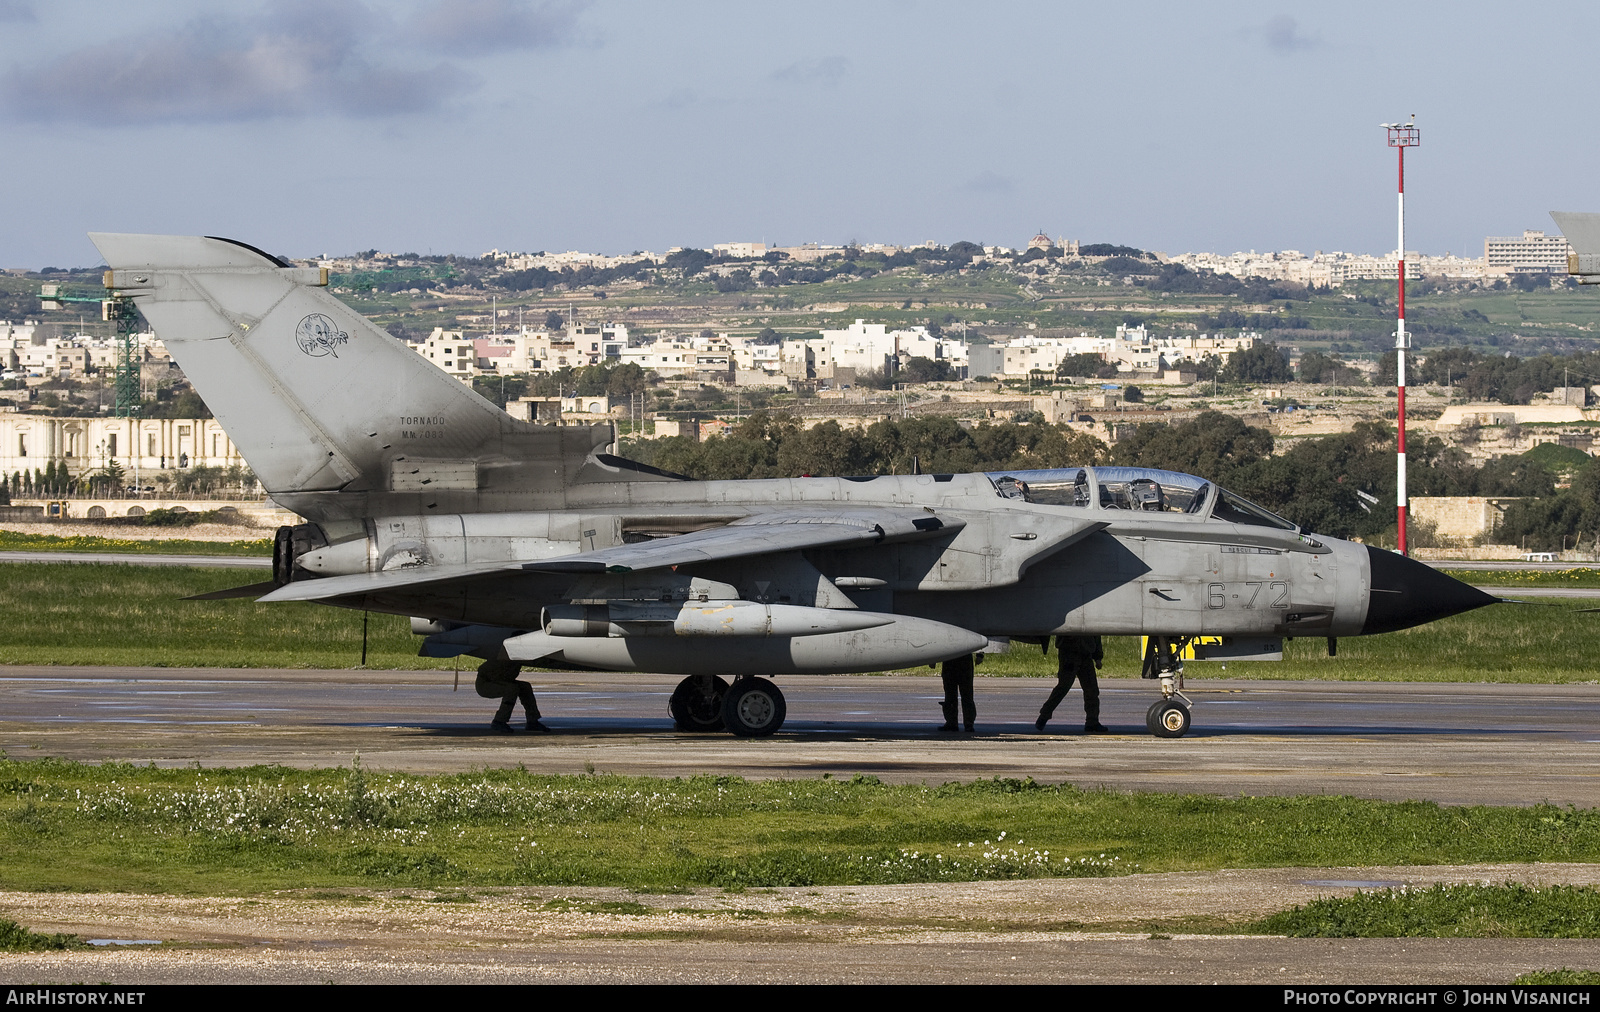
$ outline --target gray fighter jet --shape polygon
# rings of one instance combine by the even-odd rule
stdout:
[[[546,426],[515,420],[331,296],[325,271],[296,267],[239,241],[199,237],[92,234],[108,265],[106,287],[135,301],[275,500],[311,522],[277,532],[273,582],[231,592],[268,601],[309,601],[411,616],[426,656],[471,655],[508,664],[684,675],[671,704],[680,727],[760,737],[780,728],[787,708],[770,676],[884,670],[961,659],[1012,639],[1040,643],[1053,634],[1146,635],[1145,674],[1161,687],[1146,721],[1153,734],[1174,738],[1188,731],[1191,705],[1183,694],[1182,657],[1279,657],[1285,636],[1343,637],[1395,631],[1492,603],[1497,599],[1390,551],[1315,535],[1195,475],[1096,466],[989,474],[933,474],[725,481],[692,481],[608,454],[611,426]]]

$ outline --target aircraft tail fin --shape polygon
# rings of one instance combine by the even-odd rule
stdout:
[[[613,438],[612,426],[544,426],[516,420],[331,296],[324,268],[300,268],[246,244],[222,238],[90,233],[109,266],[106,286],[132,298],[270,493],[280,499],[326,499],[326,493],[388,494],[426,506],[473,508],[479,490],[554,492],[588,477],[600,452]]]
[[[1600,254],[1600,213],[1588,213],[1551,211],[1550,215],[1575,252],[1581,255],[1593,255]]]
[[[1573,252],[1568,256],[1567,271],[1569,275],[1575,277],[1580,285],[1600,284],[1600,213],[1551,212],[1552,217],[1568,242]]]

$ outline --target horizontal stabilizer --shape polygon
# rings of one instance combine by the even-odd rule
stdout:
[[[285,585],[260,599],[264,604],[291,601],[320,601],[390,592],[399,589],[466,579],[471,579],[518,571],[524,568],[524,563],[502,562],[474,564],[419,566],[384,572],[301,580]]]
[[[265,581],[259,583],[201,594],[187,597],[183,600],[208,601],[247,598],[259,598],[278,589],[283,585],[273,581]]]

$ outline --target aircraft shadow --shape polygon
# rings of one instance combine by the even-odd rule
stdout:
[[[920,741],[958,742],[999,738],[1058,739],[1153,737],[1143,725],[1111,724],[1108,736],[1086,736],[1069,724],[1040,733],[1025,723],[979,723],[975,734],[942,732],[931,722],[923,726],[902,724],[790,721],[772,740],[864,743]],[[536,738],[547,739],[576,735],[592,738],[637,738],[641,736],[694,740],[734,740],[724,732],[687,732],[676,729],[669,719],[568,718],[544,717],[550,734],[529,734],[517,722],[513,736],[494,731],[484,723],[410,724],[399,722],[342,722],[330,726],[405,729],[429,738],[490,739]],[[1259,737],[1307,738],[1318,737],[1493,736],[1497,737],[1561,735],[1578,731],[1539,727],[1522,728],[1445,726],[1272,724],[1216,727],[1194,725],[1185,737],[1192,739]]]

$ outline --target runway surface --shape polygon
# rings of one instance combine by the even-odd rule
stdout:
[[[1035,733],[1032,724],[1051,680],[979,677],[977,735],[937,733],[939,682],[936,677],[874,676],[796,677],[779,680],[788,701],[789,722],[776,737],[753,740],[677,732],[666,713],[670,676],[527,672],[553,734],[500,736],[486,726],[493,704],[473,693],[471,668],[455,692],[450,672],[0,667],[0,746],[11,756],[236,766],[269,762],[300,767],[347,765],[357,752],[368,767],[426,772],[518,765],[549,773],[601,772],[671,776],[715,772],[754,777],[805,777],[862,772],[899,782],[939,782],[1001,776],[1127,789],[1239,794],[1333,793],[1394,800],[1424,799],[1453,804],[1600,804],[1600,686],[1191,680],[1195,726],[1184,740],[1155,740],[1144,728],[1144,712],[1156,696],[1154,683],[1122,679],[1102,681],[1107,736],[1082,737],[1079,696],[1067,698],[1047,734]]]
[[[1592,599],[1600,598],[1600,588],[1521,587],[1509,586],[1478,586],[1478,589],[1490,595],[1515,601],[1522,599],[1541,598]]]
[[[1530,562],[1518,560],[1435,560],[1417,559],[1432,567],[1441,570],[1521,571],[1545,571],[1549,572],[1600,567],[1600,563],[1592,561],[1550,562]]]
[[[53,563],[66,562],[155,566],[173,566],[270,569],[272,564],[269,556],[225,556],[91,552],[30,551],[0,551],[0,563],[12,562]]]

